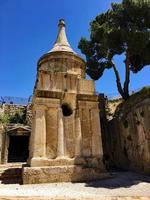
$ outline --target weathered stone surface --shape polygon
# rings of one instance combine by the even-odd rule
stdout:
[[[19,112],[24,112],[26,108],[26,106],[19,105],[9,104],[0,104],[0,115],[4,114],[3,113],[11,115],[17,113],[15,112],[21,113]]]
[[[49,182],[80,182],[84,181],[104,178],[108,177],[108,173],[104,172],[100,169],[96,168],[84,168],[80,166],[75,165],[69,166],[60,166],[42,167],[31,167],[33,168],[28,167],[24,168],[23,173],[23,184],[46,183]]]
[[[142,94],[134,94],[137,96],[134,96],[126,102],[121,105],[120,106],[113,119],[108,123],[109,127],[109,132],[111,140],[110,147],[110,156],[117,167],[125,169],[130,169],[138,171],[142,173],[150,174],[150,88]]]
[[[46,117],[46,132],[47,130],[46,137],[46,144],[47,142],[46,149],[46,154],[47,158],[56,158],[57,156],[57,139],[58,135],[57,137],[58,122],[57,118],[58,114],[58,109],[56,108],[51,108],[47,110]]]
[[[2,153],[3,139],[3,133],[4,129],[2,124],[0,124],[0,165],[1,163],[2,157]]]

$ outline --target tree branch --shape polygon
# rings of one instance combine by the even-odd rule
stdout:
[[[124,98],[124,92],[121,85],[119,73],[116,67],[116,66],[112,61],[112,66],[116,77],[116,81],[118,90],[121,96]]]

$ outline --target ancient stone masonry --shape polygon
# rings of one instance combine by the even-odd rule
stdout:
[[[75,53],[70,46],[67,40],[65,32],[65,24],[63,20],[59,20],[59,32],[53,49],[41,57],[38,62],[37,75],[32,103],[32,112],[33,116],[32,123],[32,131],[30,141],[30,155],[28,161],[29,167],[24,167],[23,172],[23,184],[49,182],[74,181],[79,181],[103,178],[108,176],[104,167],[102,160],[103,154],[101,136],[101,132],[99,116],[98,97],[95,93],[94,81],[85,79],[85,61]]]
[[[19,105],[9,104],[0,104],[0,115],[7,114],[12,115],[16,113],[17,111],[17,113],[24,112],[24,111],[26,108],[26,106]]]
[[[111,119],[109,114],[108,120],[105,124],[107,123],[107,127],[103,132],[103,138],[104,138],[103,142],[106,148],[106,136],[108,145],[105,150],[105,154],[107,154],[108,160],[110,167],[114,166],[115,167],[128,170],[132,170],[147,174],[150,174],[150,88],[145,88],[137,93],[131,96],[128,101],[124,102],[119,101],[121,105],[119,105],[118,101],[114,101],[108,102],[110,108],[114,108],[110,110],[112,111],[116,106],[116,110],[113,114]]]
[[[32,105],[29,103],[26,107],[26,121],[27,125],[31,127],[32,123]]]

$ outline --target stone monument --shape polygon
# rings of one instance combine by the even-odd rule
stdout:
[[[30,145],[28,162],[28,166],[23,168],[23,184],[52,182],[69,182],[67,181],[77,182],[103,178],[108,176],[102,161],[103,154],[98,103],[98,97],[95,93],[94,80],[85,80],[85,69],[86,65],[84,60],[73,51],[68,42],[65,31],[65,22],[61,19],[59,22],[59,30],[57,38],[53,48],[39,59],[37,69],[37,76],[33,94],[32,107],[33,116],[31,137],[30,138]]]

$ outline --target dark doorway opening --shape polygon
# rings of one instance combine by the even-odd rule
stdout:
[[[9,136],[9,140],[8,157],[8,162],[26,162],[29,155],[29,149],[28,151],[29,143],[29,136]]]

